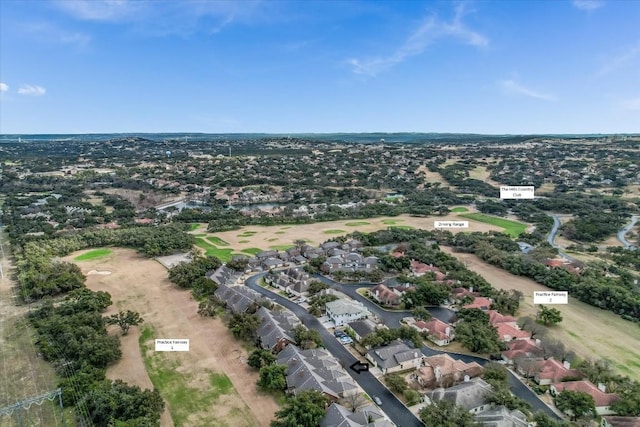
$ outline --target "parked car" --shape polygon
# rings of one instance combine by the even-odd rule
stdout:
[[[380,406],[382,405],[381,399],[377,396],[373,396],[373,399],[376,404]]]

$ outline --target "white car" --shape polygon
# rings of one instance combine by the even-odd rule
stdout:
[[[382,405],[382,403],[379,397],[377,396],[373,396],[373,399],[376,404],[380,406]]]

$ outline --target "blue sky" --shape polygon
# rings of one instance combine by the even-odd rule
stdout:
[[[405,131],[412,132],[536,133],[615,133],[640,132],[640,0],[440,1],[240,1],[2,0],[0,4],[0,133],[177,132],[270,132],[276,133]]]

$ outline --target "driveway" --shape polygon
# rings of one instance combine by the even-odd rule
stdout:
[[[394,422],[399,426],[423,425],[408,409],[369,372],[364,372],[359,375],[347,368],[357,360],[322,326],[318,320],[296,304],[258,285],[258,281],[265,273],[261,273],[248,279],[246,283],[249,287],[274,300],[294,312],[308,328],[318,330],[327,349],[340,361],[350,374],[370,396],[378,395],[383,400],[383,409]],[[315,278],[355,299],[364,303],[370,311],[374,314],[390,328],[396,328],[401,325],[400,319],[411,315],[410,311],[390,311],[384,310],[376,304],[356,292],[356,288],[371,286],[373,284],[365,284],[347,285],[336,282],[317,274]],[[534,412],[543,411],[554,419],[561,418],[509,370],[509,387],[513,394],[529,403],[532,407]],[[422,353],[428,356],[446,353],[467,363],[474,361],[482,365],[487,364],[489,360],[475,356],[436,350],[426,346],[421,348]],[[452,310],[440,307],[428,307],[429,313],[445,322],[456,314]],[[415,424],[409,424],[413,420]]]
[[[318,319],[296,304],[285,298],[260,286],[257,281],[265,275],[262,273],[251,277],[246,281],[246,285],[290,310],[296,315],[307,328],[317,330],[320,334],[326,348],[341,364],[349,374],[369,396],[379,396],[382,402],[381,408],[398,427],[424,426],[422,422],[401,402],[369,372],[363,372],[359,374],[348,368],[358,360],[331,334],[322,326]]]

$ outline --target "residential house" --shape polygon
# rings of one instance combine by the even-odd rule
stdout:
[[[528,427],[532,425],[528,423],[526,415],[518,410],[510,410],[503,406],[498,406],[482,412],[478,413],[474,416],[474,421],[485,427]]]
[[[289,344],[294,344],[295,340],[292,332],[295,327],[301,324],[298,318],[293,313],[288,310],[279,311],[273,311],[262,307],[255,313],[260,320],[260,324],[256,332],[258,339],[258,345],[262,348],[277,353]]]
[[[486,313],[489,314],[489,321],[493,326],[497,326],[499,324],[510,324],[513,326],[517,326],[517,320],[515,317],[508,315],[503,315],[495,310],[490,310]]]
[[[472,302],[468,304],[463,306],[464,308],[471,309],[476,308],[484,311],[488,311],[492,303],[491,299],[490,298],[482,297],[475,297],[473,301]]]
[[[600,427],[640,427],[640,417],[634,417],[612,416],[605,416],[601,418],[601,422]]]
[[[508,323],[500,323],[494,326],[497,331],[501,341],[508,342],[513,340],[526,339],[531,339],[531,333],[527,331],[524,331],[513,325]]]
[[[454,339],[453,329],[450,324],[444,322],[436,318],[433,318],[427,322],[423,321],[418,321],[411,325],[413,327],[419,331],[426,333],[430,340],[439,346],[443,346],[448,344]]]
[[[310,281],[309,275],[301,267],[291,267],[283,271],[279,271],[265,276],[265,281],[271,285],[284,291],[288,294],[292,294],[297,296],[301,296],[307,292],[309,287]]]
[[[475,378],[445,389],[439,388],[427,393],[425,396],[427,403],[437,402],[443,400],[448,400],[466,409],[473,414],[479,413],[490,408],[491,404],[486,401],[492,390],[491,385],[479,378]]]
[[[219,285],[214,294],[218,298],[234,313],[244,313],[254,303],[259,303],[266,300],[261,294],[245,286],[235,286]]]
[[[209,279],[214,281],[218,286],[223,285],[234,285],[240,277],[242,273],[239,273],[234,270],[229,268],[224,264],[217,269],[213,271],[207,272],[205,276]]]
[[[334,402],[327,409],[325,417],[320,420],[319,427],[357,427],[361,426],[372,427],[392,427],[395,425],[387,419],[384,413],[377,406],[370,404],[354,411],[339,404]]]
[[[374,366],[379,368],[383,374],[412,369],[416,369],[421,366],[424,356],[419,349],[411,348],[401,340],[397,340],[388,345],[376,348],[367,352],[366,357]]]
[[[416,372],[412,375],[412,379],[418,383],[422,388],[437,388],[435,387],[448,388],[464,380],[468,381],[471,378],[480,376],[484,370],[477,362],[466,363],[458,359],[454,359],[448,354],[442,354],[423,358],[423,367],[418,368]]]
[[[380,284],[368,289],[369,296],[379,303],[383,305],[396,305],[400,304],[401,300],[400,296],[383,284]]]
[[[583,374],[579,371],[574,369],[570,369],[570,364],[568,361],[562,362],[556,360],[552,358],[540,361],[537,364],[537,372],[535,376],[535,381],[540,385],[548,385],[561,382],[565,380],[565,378],[583,378]]]
[[[377,268],[378,258],[374,256],[364,257],[358,253],[352,252],[328,257],[321,267],[321,270],[330,274],[339,271],[347,273],[352,273],[358,271],[363,271],[368,272]]]
[[[507,342],[508,350],[502,352],[502,357],[507,363],[512,364],[516,359],[524,357],[543,357],[543,350],[539,346],[537,340],[529,339],[525,338]]]
[[[353,321],[368,317],[369,311],[365,308],[363,304],[349,299],[342,298],[337,300],[326,303],[325,307],[326,309],[326,314],[332,322],[333,321],[335,326],[341,326],[349,323]]]
[[[280,258],[270,257],[268,258],[262,259],[260,264],[264,271],[265,270],[271,270],[271,269],[283,267],[285,265],[285,261]]]
[[[412,259],[411,262],[411,270],[414,276],[419,277],[427,273],[434,273],[436,281],[440,281],[445,280],[446,274],[436,267],[422,263]]]
[[[349,328],[354,331],[356,341],[359,341],[366,336],[371,333],[375,331],[378,326],[376,323],[369,319],[364,319],[351,322],[347,324]]]
[[[336,401],[351,393],[358,392],[359,388],[350,376],[342,367],[338,361],[325,349],[316,349],[302,350],[294,345],[287,345],[278,355],[276,363],[287,367],[286,374],[287,391],[295,395],[297,392],[312,389],[321,392],[332,401]]]
[[[576,391],[587,393],[593,398],[598,416],[599,415],[609,415],[614,413],[610,408],[611,405],[620,399],[618,395],[613,393],[606,393],[604,385],[599,385],[597,388],[594,384],[587,380],[582,380],[580,381],[574,381],[555,383],[550,386],[550,393],[555,396],[565,390]]]

